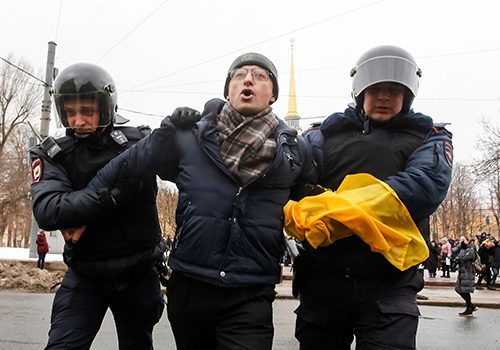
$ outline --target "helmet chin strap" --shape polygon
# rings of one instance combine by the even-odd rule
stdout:
[[[78,133],[74,132],[75,137],[79,139],[83,139],[87,138],[93,134],[94,133]]]
[[[78,133],[71,127],[64,127],[68,130],[72,131],[75,136],[76,137],[80,139],[84,139],[90,136],[91,135],[95,135],[99,136],[111,125],[111,121],[110,123],[97,125],[95,132]]]
[[[369,116],[365,114],[364,110],[363,109],[362,114],[364,118],[363,123],[363,134],[367,134],[370,133],[370,118]]]

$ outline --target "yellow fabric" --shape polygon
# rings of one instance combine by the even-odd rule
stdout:
[[[289,201],[284,208],[285,220],[285,232],[301,241],[305,239],[315,248],[329,245],[338,240],[356,234],[371,247],[372,251],[382,254],[389,262],[401,271],[405,270],[424,261],[429,255],[426,243],[406,208],[392,188],[385,183],[368,174],[361,173],[347,176],[336,192],[328,191],[316,196],[306,197],[298,202]]]

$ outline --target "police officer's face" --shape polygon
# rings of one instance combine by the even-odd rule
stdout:
[[[95,132],[99,123],[99,114],[98,101],[90,99],[77,99],[73,100],[64,101],[64,111],[66,115],[68,126],[73,129],[76,135],[87,135]]]
[[[364,102],[363,107],[366,115],[371,119],[378,121],[385,121],[389,120],[396,115],[402,110],[404,98],[405,88],[403,85],[397,83],[387,82],[375,84],[365,89],[364,94]]]
[[[232,106],[241,114],[247,116],[255,115],[269,106],[275,99],[273,96],[273,84],[268,71],[256,65],[246,65],[233,71],[233,76],[230,80],[227,99]]]

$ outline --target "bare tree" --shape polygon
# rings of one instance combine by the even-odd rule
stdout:
[[[498,171],[498,165],[500,162],[500,126],[493,124],[485,119],[481,119],[480,121],[483,131],[476,142],[476,148],[481,152],[481,156],[475,167],[476,172],[481,176],[486,176]]]
[[[7,245],[27,244],[29,232],[28,227],[31,221],[29,198],[29,174],[27,162],[27,149],[30,132],[25,123],[30,119],[34,119],[35,111],[40,105],[43,90],[42,84],[38,83],[29,75],[32,70],[30,66],[22,60],[16,60],[11,56],[6,60],[12,64],[5,62],[0,62],[0,169],[3,169],[0,173],[0,243],[4,241],[3,236],[7,230],[8,236]]]
[[[482,126],[483,132],[476,142],[476,148],[481,152],[481,156],[475,165],[475,172],[483,181],[487,189],[486,202],[487,210],[494,220],[498,237],[500,237],[500,127],[484,119],[480,121]],[[488,225],[492,224],[491,219]]]
[[[0,192],[1,197],[0,204],[0,242],[6,230],[8,237],[5,243],[9,246],[27,246],[29,238],[29,228],[31,221],[31,205],[29,193],[31,182],[27,156],[28,146],[28,141],[31,131],[24,124],[12,132],[10,137],[4,148],[3,156],[0,159],[0,165],[2,169],[2,181],[3,185]]]
[[[159,182],[159,189],[157,199],[158,215],[161,229],[164,236],[174,237],[176,227],[175,216],[178,199],[178,191],[172,183]]]
[[[21,125],[33,118],[35,110],[40,106],[43,91],[42,84],[37,82],[29,75],[25,73],[33,70],[23,59],[16,60],[10,55],[7,60],[15,65],[4,62],[0,64],[0,159],[2,156],[3,150],[11,134]]]
[[[500,238],[500,163],[496,165],[499,166],[496,171],[490,175],[487,183],[488,191],[488,209],[492,216],[495,221],[494,224],[496,224],[497,237]],[[492,224],[491,220],[489,220],[488,225]]]
[[[452,181],[446,198],[431,219],[431,227],[433,239],[437,239],[444,236],[458,238],[459,235],[466,233],[471,235],[476,233],[480,222],[479,205],[479,196],[477,192],[477,184],[470,166],[458,162],[454,164],[453,170]]]

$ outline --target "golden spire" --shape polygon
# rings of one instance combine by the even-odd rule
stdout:
[[[288,111],[286,117],[285,115],[285,120],[288,125],[296,129],[299,129],[299,121],[300,117],[297,112],[296,94],[295,85],[294,66],[293,47],[295,39],[290,39],[291,47],[291,58],[290,79],[289,96]]]

